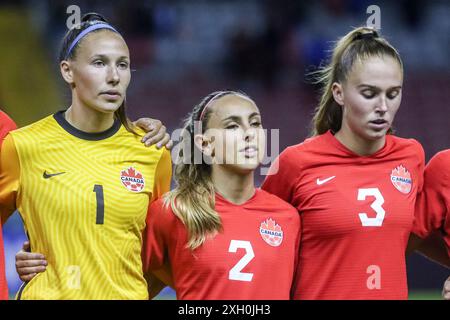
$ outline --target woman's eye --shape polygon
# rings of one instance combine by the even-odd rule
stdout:
[[[365,98],[370,99],[374,97],[375,97],[375,93],[373,91],[367,90],[368,91],[363,91],[362,94]]]
[[[261,122],[256,121],[251,124],[253,127],[260,127],[261,126]]]
[[[129,63],[123,62],[121,63],[119,63],[119,68],[123,69],[127,69],[129,65],[127,64]]]
[[[392,92],[391,92],[387,95],[389,99],[394,99],[399,93],[398,91],[394,91]]]
[[[93,64],[93,65],[97,67],[101,67],[105,65],[103,61],[97,60],[98,61],[94,61]]]
[[[225,129],[234,129],[238,128],[238,125],[236,124],[230,124],[226,126]]]

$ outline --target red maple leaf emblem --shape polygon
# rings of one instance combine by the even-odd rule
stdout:
[[[260,232],[261,236],[265,242],[272,246],[276,247],[280,245],[283,239],[283,234],[281,226],[276,223],[273,219],[270,218],[260,224]]]
[[[133,192],[138,192],[142,191],[145,185],[145,182],[142,174],[133,167],[129,167],[129,168],[121,171],[121,181],[124,186],[129,190]]]
[[[412,181],[410,172],[402,165],[400,165],[392,170],[391,173],[391,181],[396,189],[405,194],[407,194],[411,191],[412,187]]]
[[[275,231],[281,232],[281,228],[278,224],[277,225],[275,221],[270,218],[261,224],[268,230]]]
[[[122,175],[130,177],[142,179],[142,174],[138,172],[137,174],[136,171],[133,167],[131,167],[126,170],[122,171]]]

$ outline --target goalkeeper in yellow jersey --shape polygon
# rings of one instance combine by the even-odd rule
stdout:
[[[144,132],[132,124],[126,117],[125,108],[126,91],[131,78],[129,50],[122,36],[98,14],[88,14],[83,17],[80,27],[69,30],[64,39],[60,57],[60,70],[72,93],[72,102],[69,108],[9,134],[3,144],[0,156],[0,212],[3,223],[17,208],[21,214],[30,242],[31,251],[42,253],[48,261],[46,272],[40,273],[22,287],[17,295],[17,299],[148,299],[147,283],[143,276],[141,259],[142,237],[149,204],[169,190],[171,174],[170,154],[166,149],[148,148],[141,142]]]

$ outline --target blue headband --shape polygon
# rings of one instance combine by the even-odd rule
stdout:
[[[66,55],[66,59],[69,57],[71,52],[80,40],[90,32],[100,29],[109,29],[117,33],[119,32],[111,26],[107,24],[103,23],[98,23],[93,25],[92,25],[87,28],[80,33],[72,42]]]

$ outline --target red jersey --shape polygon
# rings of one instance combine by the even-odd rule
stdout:
[[[2,233],[0,229],[0,300],[4,300],[8,299],[8,291],[5,273],[4,251]],[[4,112],[0,111],[0,146],[8,132],[12,130],[16,129],[16,125]]]
[[[223,230],[193,251],[186,247],[188,237],[186,229],[180,219],[176,217],[170,207],[166,207],[161,199],[150,206],[147,224],[146,244],[144,242],[144,267],[147,271],[160,269],[166,261],[170,261],[175,290],[178,299],[226,300],[231,299],[289,299],[295,270],[300,232],[300,219],[296,210],[286,202],[262,190],[257,190],[254,196],[245,203],[240,205],[232,204],[216,193],[216,210],[221,218]]]
[[[413,228],[413,232],[421,238],[425,238],[434,231],[440,230],[443,234],[447,247],[447,251],[450,257],[450,149],[437,153],[429,162],[425,170],[424,179],[424,185],[423,192],[419,194],[416,206],[416,215]]]
[[[276,174],[267,176],[262,188],[284,199],[297,208],[302,218],[302,240],[294,289],[294,299],[408,299],[405,259],[405,252],[414,217],[414,206],[417,192],[421,190],[423,182],[424,152],[418,141],[403,139],[388,134],[384,148],[369,156],[360,156],[352,152],[338,141],[330,131],[322,135],[311,138],[300,144],[287,148],[273,165],[271,171]]]
[[[1,147],[1,143],[8,133],[8,132],[16,129],[17,128],[16,125],[12,119],[7,115],[4,112],[0,111],[0,145]]]

